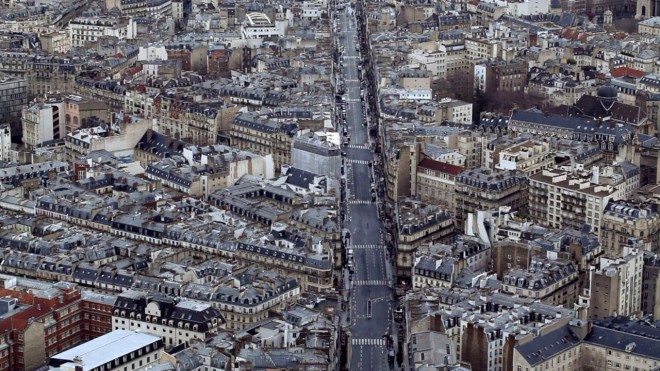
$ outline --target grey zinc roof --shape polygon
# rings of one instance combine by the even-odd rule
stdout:
[[[545,115],[541,112],[533,111],[526,111],[518,110],[511,115],[511,120],[527,122],[531,122],[547,126],[567,128],[570,129],[575,129],[581,126],[595,126],[595,122],[594,120],[571,116],[549,115]]]
[[[160,337],[154,335],[124,330],[116,330],[107,334],[82,344],[63,352],[53,356],[50,363],[61,364],[72,361],[79,357],[82,361],[82,371],[88,371],[100,367],[120,357],[151,344],[161,341]]]
[[[293,167],[289,167],[286,174],[287,178],[286,183],[305,189],[309,188],[310,184],[313,184],[314,178],[318,176],[313,173],[300,169]]]
[[[529,342],[522,345],[517,346],[516,349],[529,364],[531,366],[535,366],[567,350],[579,345],[580,341],[571,330],[568,326],[563,326],[558,329],[544,335],[538,336]]]
[[[660,360],[660,329],[635,321],[631,321],[627,318],[616,318],[595,322],[589,335],[585,338],[585,342],[599,345],[603,347],[616,350],[657,360]],[[631,349],[629,352],[626,348]]]

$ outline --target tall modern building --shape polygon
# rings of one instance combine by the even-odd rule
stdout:
[[[36,103],[23,110],[22,117],[23,141],[28,148],[35,148],[40,146],[45,143],[66,138],[66,126],[64,115],[64,103],[60,101],[51,103]]]
[[[19,142],[21,130],[20,122],[21,112],[24,106],[28,104],[28,85],[25,79],[16,77],[2,73],[0,73],[0,122],[12,124],[11,132],[15,134],[15,141]]]
[[[9,124],[0,124],[0,161],[11,161],[10,157],[11,143],[11,129]]]

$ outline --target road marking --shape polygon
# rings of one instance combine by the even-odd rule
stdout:
[[[376,203],[368,200],[350,200],[349,199],[348,204],[354,204],[369,205],[374,204]]]
[[[358,281],[354,281],[354,285],[359,286],[387,286],[389,285],[389,281],[385,280],[356,280]]]
[[[351,159],[347,159],[348,164],[349,163],[358,164],[362,164],[366,165],[371,161],[365,160],[359,160]]]
[[[383,245],[350,245],[350,248],[357,249],[376,249],[385,248],[385,246]]]
[[[345,148],[360,149],[370,150],[370,146],[369,145],[365,145],[351,144],[347,146],[344,146]]]
[[[352,340],[352,345],[362,345],[381,346],[385,346],[386,344],[384,339],[363,338],[355,338],[353,339]]]

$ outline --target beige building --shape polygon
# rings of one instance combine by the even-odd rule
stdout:
[[[401,71],[398,75],[398,85],[407,90],[430,89],[431,87],[432,77],[430,72],[426,70],[417,70],[408,69]]]
[[[655,36],[660,36],[660,17],[654,17],[642,21],[638,23],[638,33],[641,34]]]
[[[556,306],[560,305],[568,308],[572,308],[577,299],[579,292],[578,271],[573,262],[569,260],[559,259],[554,260],[536,257],[532,259],[528,269],[512,269],[504,275],[502,282],[502,292],[538,300],[545,304]]]
[[[602,216],[601,225],[601,242],[606,256],[614,259],[623,257],[624,247],[633,243],[637,246],[647,251],[660,252],[660,216],[658,213],[657,204],[653,203],[648,203],[640,204],[624,201],[610,201],[605,208]]]
[[[554,165],[554,153],[550,152],[550,146],[549,142],[541,141],[529,140],[522,143],[516,144],[498,152],[499,158],[494,161],[498,161],[494,167],[501,170],[517,170],[523,172],[528,177]]]
[[[211,145],[217,143],[217,137],[220,132],[229,132],[231,126],[239,107],[237,105],[225,106],[216,105],[212,107],[168,97],[160,97],[153,102],[157,105],[154,110],[159,132],[177,139],[185,139],[194,145]],[[149,97],[140,97],[144,105],[148,104]],[[134,102],[136,97],[132,94],[131,99],[127,98],[127,102]],[[149,111],[145,105],[144,114]]]
[[[644,267],[644,260],[643,253],[634,249],[624,248],[624,258],[613,259],[601,257],[598,267],[590,271],[591,318],[595,320],[619,315],[624,316],[637,316],[641,314],[640,308],[642,299],[642,275]]]
[[[448,98],[442,98],[439,102],[438,115],[439,120],[436,122],[449,121],[461,124],[472,124],[473,104],[464,101]]]
[[[495,39],[485,38],[469,37],[465,37],[465,51],[466,57],[473,61],[488,59],[496,59],[499,55],[499,41]]]
[[[69,30],[71,42],[71,46],[76,48],[80,47],[84,47],[89,43],[95,42],[100,38],[106,36],[115,37],[121,40],[130,40],[135,38],[137,34],[137,23],[131,18],[117,18],[79,17],[69,21]]]
[[[529,335],[521,339],[518,344],[513,350],[513,355],[512,370],[521,371],[542,371],[547,370],[578,371],[582,370],[582,365],[580,360],[582,347],[581,339],[575,333],[574,326],[564,324],[560,327],[553,328],[549,331],[536,335]]]
[[[415,170],[415,164],[419,163],[420,147],[420,143],[404,142],[405,143],[391,144],[393,149],[386,151],[385,168],[385,187],[389,205],[394,205],[399,198],[410,196],[415,187],[414,183],[417,179],[411,176]]]
[[[623,317],[590,323],[586,321],[572,320],[570,324],[554,328],[549,332],[542,332],[537,336],[529,336],[519,342],[513,351],[513,359],[512,370],[528,371],[556,370],[569,371],[613,371],[617,370],[642,371],[655,371],[660,365],[660,355],[653,350],[660,346],[660,330],[641,321]]]
[[[75,130],[66,136],[64,145],[66,158],[71,162],[96,150],[106,150],[110,152],[119,154],[132,152],[146,132],[151,126],[151,120],[141,120],[136,122],[124,122],[120,123],[118,132],[110,131],[101,127],[96,127]]]
[[[454,192],[456,176],[462,172],[464,168],[460,166],[453,165],[427,158],[425,158],[417,165],[416,176],[416,183],[415,195],[425,202],[429,202],[438,205],[447,210],[454,210],[455,206],[455,197]]]
[[[94,126],[100,122],[110,122],[110,113],[107,104],[102,101],[89,99],[75,95],[69,95],[64,97],[65,121],[67,133],[70,133],[79,128],[88,128]]]
[[[468,169],[476,169],[481,167],[482,163],[482,156],[483,146],[482,137],[470,131],[465,131],[455,135],[449,136],[447,146],[452,149],[457,149],[459,153],[465,156],[464,168]]]
[[[29,107],[24,109],[21,120],[23,131],[23,142],[28,148],[33,149],[42,146],[43,144],[63,139],[66,134],[65,124],[63,115],[64,113],[64,104],[60,101],[49,103],[35,103]]]
[[[508,171],[501,170],[493,171],[485,169],[467,170],[461,173],[456,177],[455,200],[455,216],[457,230],[463,232],[468,221],[469,214],[476,214],[477,211],[496,210],[503,206],[507,206],[516,211],[527,211],[527,206],[528,179],[519,171]]]
[[[210,304],[191,300],[174,299],[163,295],[151,295],[146,292],[133,290],[128,290],[118,296],[113,308],[112,321],[112,330],[144,331],[160,336],[168,347],[189,343],[194,340],[204,340],[211,336],[225,325],[220,311]]]
[[[293,139],[298,131],[298,124],[294,122],[280,122],[245,113],[241,113],[235,118],[232,124],[230,133],[232,146],[251,151],[264,155],[269,154],[273,154],[274,165],[276,169],[281,169],[282,165],[287,165],[291,163],[291,155]]]
[[[630,320],[626,323],[625,319],[612,320],[594,323],[589,334],[582,342],[580,358],[580,370],[595,371],[635,370],[644,371],[650,371],[657,370],[660,365],[660,354],[656,351],[660,345],[660,332],[658,328],[647,325],[640,321]]]
[[[424,205],[420,202],[407,199],[397,202],[397,227],[398,233],[396,262],[397,272],[397,276],[406,279],[412,276],[412,270],[415,258],[415,252],[420,246],[432,243],[447,243],[452,241],[453,237],[453,224],[451,216],[448,212],[433,205]]]
[[[71,40],[70,36],[68,32],[64,30],[54,31],[42,34],[38,37],[41,42],[42,50],[46,51],[49,55],[56,54],[65,54],[69,52],[71,48]]]
[[[595,233],[600,237],[601,220],[603,211],[609,201],[628,198],[639,185],[639,168],[622,162],[619,168],[607,167],[602,170],[594,166],[591,172],[581,172],[571,173],[557,169],[545,170],[530,177],[530,190],[529,195],[530,215],[540,224],[556,228],[561,228],[567,225],[579,230],[586,224],[590,225]]]

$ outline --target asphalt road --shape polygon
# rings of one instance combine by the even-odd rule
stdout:
[[[373,172],[369,164],[374,158],[368,139],[368,130],[364,120],[364,110],[358,66],[360,58],[355,48],[358,43],[356,17],[347,8],[338,15],[340,34],[339,40],[344,50],[342,57],[343,66],[341,70],[345,81],[346,95],[346,125],[351,138],[348,145],[341,148],[346,154],[344,161],[346,168],[346,191],[344,228],[351,232],[348,245],[353,251],[354,274],[352,276],[349,299],[350,305],[350,324],[348,330],[350,337],[350,357],[345,367],[350,370],[385,370],[390,369],[387,355],[388,351],[386,338],[391,332],[393,303],[393,291],[391,287],[391,267],[383,240],[384,228],[379,216],[378,201],[372,201]]]

